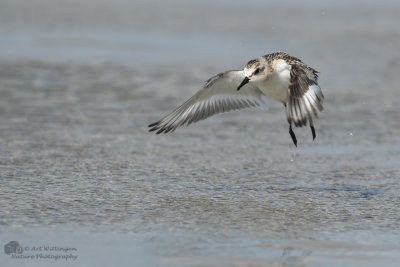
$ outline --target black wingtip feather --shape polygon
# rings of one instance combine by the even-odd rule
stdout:
[[[165,129],[163,128],[162,128],[156,132],[157,135],[163,133]]]
[[[151,126],[153,127],[149,129],[149,132],[152,132],[158,130],[159,128],[156,124],[155,126]],[[150,126],[149,125],[149,127],[150,127]]]
[[[159,124],[159,121],[153,123],[148,125],[148,127],[153,127]]]

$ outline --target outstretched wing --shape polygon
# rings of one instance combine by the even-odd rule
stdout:
[[[149,125],[151,131],[157,131],[156,134],[172,132],[178,127],[205,119],[215,114],[233,110],[259,106],[265,103],[263,99],[265,96],[258,88],[250,84],[245,85],[241,91],[236,89],[245,77],[243,71],[234,70],[221,73],[207,80],[203,88],[183,104],[168,115],[156,122]]]
[[[294,122],[295,126],[301,127],[306,125],[308,120],[311,126],[313,126],[313,117],[318,118],[318,111],[322,111],[323,107],[322,105],[324,97],[321,89],[318,85],[317,80],[318,76],[316,71],[313,69],[304,65],[296,64],[292,64],[290,74],[289,97],[286,109],[287,113],[287,118],[289,123]]]

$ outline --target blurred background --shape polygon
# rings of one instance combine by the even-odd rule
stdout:
[[[0,207],[1,244],[14,240],[31,247],[43,243],[78,248],[76,264],[83,266],[114,265],[198,266],[333,265],[395,265],[400,259],[399,137],[400,61],[400,3],[394,0],[376,1],[221,1],[35,0],[0,0]],[[279,104],[271,102],[269,111],[249,110],[215,116],[169,135],[157,136],[147,132],[147,125],[161,118],[195,93],[208,78],[223,70],[240,69],[251,59],[277,51],[283,51],[299,58],[320,72],[320,85],[325,95],[325,110],[316,125],[317,139],[313,143],[309,129],[294,129],[300,144],[296,150],[289,136],[284,110]],[[20,266],[21,261],[2,253],[0,262],[8,266]],[[53,261],[26,260],[27,266],[55,266]],[[60,267],[71,262],[56,262]]]

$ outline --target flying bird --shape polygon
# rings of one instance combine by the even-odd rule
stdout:
[[[289,125],[289,133],[295,146],[297,147],[297,139],[292,128],[292,123],[297,127],[310,126],[313,140],[316,136],[313,119],[318,117],[318,112],[324,111],[322,105],[324,97],[321,89],[318,84],[318,72],[304,63],[299,59],[283,52],[278,52],[259,57],[248,62],[243,70],[231,70],[220,73],[207,80],[202,89],[168,115],[156,122],[149,125],[149,131],[154,131],[158,134],[173,132],[178,127],[202,120],[219,113],[240,109],[254,107],[261,107],[265,104],[265,96],[284,104]]]

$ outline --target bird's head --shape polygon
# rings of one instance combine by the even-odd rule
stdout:
[[[268,65],[263,62],[258,58],[259,59],[254,59],[248,62],[243,70],[245,77],[237,89],[238,90],[246,84],[250,82],[252,83],[264,81],[267,77],[266,72],[267,74],[268,69]]]

